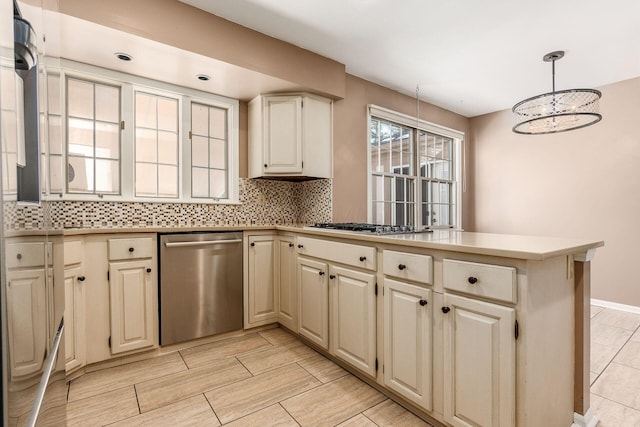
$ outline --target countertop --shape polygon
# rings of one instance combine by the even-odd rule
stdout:
[[[604,245],[604,241],[582,239],[485,233],[445,230],[435,230],[431,233],[400,234],[392,235],[378,235],[346,231],[316,229],[311,227],[288,225],[241,225],[231,226],[171,227],[110,228],[98,229],[66,229],[50,230],[45,234],[50,236],[73,236],[93,234],[152,233],[239,231],[263,231],[274,230],[304,234],[312,236],[348,239],[356,241],[459,252],[529,260],[541,260],[564,255],[584,255],[593,250]],[[43,230],[29,230],[25,231],[6,231],[5,237],[39,236],[44,234]]]

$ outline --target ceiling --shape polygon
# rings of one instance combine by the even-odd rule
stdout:
[[[417,85],[422,100],[470,117],[509,108],[524,98],[551,91],[551,65],[542,61],[543,55],[556,50],[566,50],[566,56],[556,64],[556,89],[591,88],[640,76],[640,0],[538,0],[525,2],[513,0],[285,0],[179,0],[226,19],[341,62],[349,73],[414,97]]]

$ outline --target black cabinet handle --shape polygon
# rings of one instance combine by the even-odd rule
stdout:
[[[366,256],[361,256],[360,255],[359,260],[362,262],[366,261]]]
[[[22,256],[19,252],[16,256],[16,257],[19,261],[22,257]]]
[[[289,243],[289,247],[294,247],[294,244],[293,243]]]
[[[407,268],[406,265],[402,264],[399,264],[398,267],[399,270],[403,270]]]
[[[428,302],[425,300],[420,300],[419,303],[422,307],[423,306],[427,305]]]
[[[269,166],[266,164],[264,164],[264,168],[267,168]]]
[[[297,247],[301,249],[301,248],[305,247],[301,244],[298,244]]]
[[[321,276],[325,275],[325,272],[323,271],[319,271],[318,275],[319,274]]]
[[[442,307],[442,312],[446,314],[447,313],[451,310],[450,309],[449,307]]]
[[[86,279],[85,276],[78,276],[77,279],[80,282],[86,281],[84,280]]]
[[[328,277],[331,279],[335,279],[336,276],[332,274]]]
[[[134,252],[134,248],[132,247],[131,247],[127,250],[130,252]]]
[[[255,242],[251,242],[250,245],[252,247],[256,246],[255,245]]]
[[[478,278],[472,276],[468,278],[468,282],[471,284],[474,284],[478,282]]]
[[[153,270],[151,268],[147,268],[146,271],[148,273],[149,273]]]

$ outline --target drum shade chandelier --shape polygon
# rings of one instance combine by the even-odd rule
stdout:
[[[545,134],[562,132],[582,128],[599,122],[603,117],[599,113],[599,101],[602,92],[592,89],[575,89],[555,91],[555,61],[561,59],[564,55],[564,51],[556,51],[544,55],[543,60],[552,63],[552,92],[526,99],[514,105],[512,110],[516,117],[517,123],[512,129],[514,133],[525,134]]]

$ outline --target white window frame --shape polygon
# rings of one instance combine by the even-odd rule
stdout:
[[[117,86],[121,88],[120,100],[121,120],[125,122],[125,129],[121,132],[120,165],[121,195],[67,193],[67,183],[63,182],[63,193],[50,193],[48,178],[44,194],[44,200],[97,201],[172,203],[226,204],[240,204],[239,199],[239,100],[197,90],[63,59],[53,63],[47,69],[60,77],[60,98],[62,102],[62,113],[63,123],[67,120],[66,93],[66,79],[69,77]],[[135,111],[134,96],[136,90],[152,94],[178,99],[179,121],[178,137],[179,143],[178,158],[178,182],[179,197],[173,198],[135,196]],[[227,109],[227,153],[228,193],[225,199],[191,197],[191,142],[189,138],[191,123],[191,102]],[[63,160],[65,167],[63,173],[66,174],[67,157],[66,152],[67,138],[65,125],[61,136],[64,148]],[[49,160],[47,152],[47,170]]]
[[[455,209],[453,229],[462,230],[462,204],[463,164],[464,132],[442,126],[382,107],[370,103],[367,107],[367,187],[367,214],[368,222],[373,222],[372,199],[372,179],[370,130],[372,117],[409,127],[413,129],[412,135],[416,134],[415,129],[442,136],[452,138],[454,155],[452,159],[455,168],[452,200],[455,199]],[[420,210],[422,205],[420,190],[422,177],[420,175],[416,138],[412,136],[414,169],[416,181],[414,185],[414,215],[416,228],[422,228],[427,227],[421,223],[422,217]],[[451,226],[444,226],[432,225],[427,228],[438,229],[442,228],[451,229]]]

